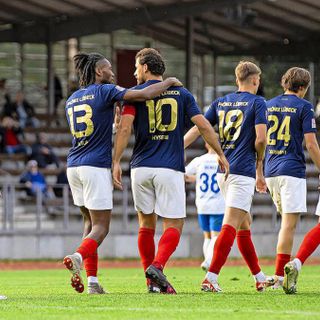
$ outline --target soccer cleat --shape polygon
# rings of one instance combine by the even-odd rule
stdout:
[[[151,265],[146,269],[145,274],[147,279],[149,279],[159,286],[160,290],[161,293],[168,294],[176,294],[176,291],[168,281],[166,277],[163,273],[161,269],[156,268],[154,265]]]
[[[266,282],[260,282],[256,281],[255,286],[256,284],[256,289],[258,292],[262,292],[265,291],[266,287]]]
[[[297,290],[296,287],[297,280],[299,273],[294,262],[292,260],[285,265],[284,269],[285,275],[284,273],[283,289],[286,294],[295,294]]]
[[[147,278],[147,283],[148,293],[161,293],[160,287],[154,282],[152,280],[148,279]]]
[[[0,295],[0,300],[6,300],[8,298],[6,296],[2,295]]]
[[[272,289],[276,289],[274,290],[281,288],[283,285],[283,281],[281,281],[277,275],[272,275],[274,276],[268,276],[266,279],[266,287],[272,287]]]
[[[200,265],[203,271],[207,272],[210,266],[209,262],[208,264],[206,260],[205,260],[200,264],[202,265]]]
[[[283,281],[280,281],[280,280],[276,282],[272,287],[272,289],[276,290],[282,288],[283,288]]]
[[[222,292],[222,290],[217,282],[211,282],[206,278],[205,278],[202,283],[201,286],[201,290],[205,292],[209,292],[218,293]]]
[[[84,290],[84,285],[81,276],[80,271],[81,273],[81,263],[80,259],[77,255],[73,254],[69,255],[64,258],[63,263],[67,269],[71,272],[72,275],[71,280],[71,285],[77,292],[82,293]]]
[[[107,293],[99,283],[88,283],[87,293],[90,294],[105,294]]]
[[[266,279],[266,287],[273,287],[279,280],[277,275],[272,275],[274,276],[267,276]]]

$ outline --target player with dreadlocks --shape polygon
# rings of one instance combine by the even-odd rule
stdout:
[[[79,75],[80,89],[73,93],[66,102],[66,115],[73,138],[73,142],[67,160],[67,174],[75,205],[79,206],[84,220],[84,226],[83,241],[74,254],[68,255],[63,260],[64,265],[72,273],[71,284],[77,292],[83,292],[84,286],[80,274],[80,270],[83,263],[88,277],[88,294],[101,294],[105,292],[98,282],[97,275],[97,268],[98,260],[97,249],[108,233],[112,207],[112,192],[113,188],[111,172],[112,152],[112,132],[114,103],[121,100],[132,101],[144,101],[155,97],[159,95],[172,85],[181,85],[177,79],[169,78],[162,82],[157,83],[142,90],[130,90],[114,85],[114,74],[110,63],[103,55],[96,53],[80,53],[74,56],[75,68]]]

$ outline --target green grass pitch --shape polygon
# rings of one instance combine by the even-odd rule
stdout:
[[[69,273],[65,270],[7,271],[0,272],[0,294],[8,295],[8,300],[0,300],[0,320],[17,319],[69,319],[177,319],[296,319],[320,319],[320,266],[305,266],[299,278],[298,295],[285,295],[282,290],[269,290],[263,293],[255,292],[253,280],[246,267],[227,267],[223,269],[220,278],[220,284],[224,292],[220,294],[204,293],[199,291],[199,285],[204,275],[202,271],[196,268],[171,268],[166,270],[166,274],[178,292],[177,296],[152,294],[147,294],[142,271],[138,269],[101,269],[99,275],[101,283],[111,293],[107,295],[90,296],[85,293],[81,294],[76,293],[69,285]],[[273,267],[267,267],[263,269],[269,274],[273,271]]]

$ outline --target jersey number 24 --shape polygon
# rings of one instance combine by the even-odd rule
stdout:
[[[268,115],[268,121],[270,125],[267,135],[267,144],[270,145],[276,145],[277,141],[284,141],[284,146],[288,146],[291,138],[290,131],[290,120],[291,120],[290,116],[285,116],[280,124],[278,116],[273,114],[274,115]],[[274,136],[273,133],[277,133]]]

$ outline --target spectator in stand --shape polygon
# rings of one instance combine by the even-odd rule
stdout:
[[[32,146],[32,153],[30,158],[36,160],[38,164],[39,168],[45,168],[49,165],[51,164],[55,164],[58,169],[59,167],[59,160],[52,148],[48,143],[47,140],[47,135],[42,132],[36,135],[36,141]]]
[[[23,132],[18,122],[11,118],[7,116],[3,118],[0,128],[0,135],[1,151],[5,153],[11,154],[22,153],[30,155],[30,148],[22,143],[24,137]]]
[[[10,96],[6,87],[6,80],[7,79],[4,78],[0,79],[0,107],[1,109],[4,108],[11,103]]]
[[[16,97],[15,101],[11,104],[6,104],[4,108],[4,113],[3,111],[4,116],[8,116],[13,118],[14,120],[19,121],[20,126],[23,130],[26,127],[38,127],[39,125],[39,120],[35,117],[35,113],[34,108],[25,98],[24,94],[22,91],[18,91],[16,95]]]
[[[38,190],[40,190],[42,193],[46,198],[50,198],[51,196],[44,176],[40,173],[38,168],[38,164],[36,160],[29,160],[27,164],[27,170],[20,178],[20,183],[25,184],[25,189],[28,196],[36,196]]]

